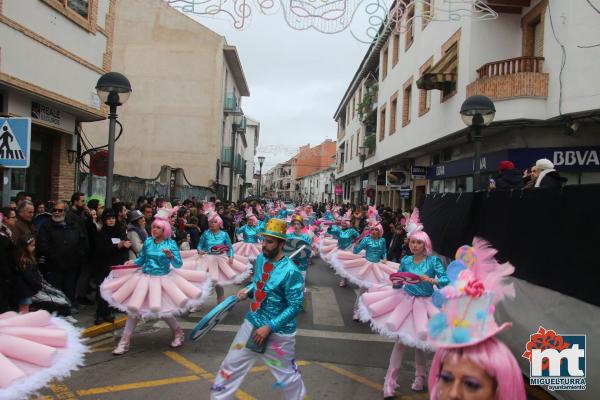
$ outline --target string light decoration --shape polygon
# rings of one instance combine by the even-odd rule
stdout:
[[[397,33],[405,32],[416,17],[429,21],[457,21],[463,18],[469,18],[478,20],[495,19],[499,15],[482,0],[444,0],[440,1],[422,0],[396,0],[391,8],[382,0],[165,0],[168,4],[184,13],[202,16],[227,16],[237,30],[242,30],[248,27],[253,13],[271,15],[281,11],[287,25],[296,30],[313,29],[324,34],[337,34],[349,28],[353,37],[362,42],[371,43],[388,29],[392,29]],[[367,19],[367,27],[363,34],[358,34],[350,27],[359,10],[362,10]]]

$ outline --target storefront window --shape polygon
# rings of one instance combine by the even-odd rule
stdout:
[[[443,192],[444,186],[444,181],[440,180],[435,180],[431,182],[431,193],[438,193]]]
[[[448,193],[452,193],[456,192],[456,179],[454,178],[449,178],[451,179],[446,179],[444,182],[444,188],[443,192]]]

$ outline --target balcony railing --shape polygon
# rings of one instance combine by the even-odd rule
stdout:
[[[467,85],[467,97],[475,95],[483,95],[488,97],[493,100],[499,100],[517,98],[547,98],[548,94],[549,74],[543,72],[544,57],[519,57],[517,58],[508,59],[488,63],[477,69],[478,77],[475,81]]]
[[[480,79],[487,77],[500,76],[514,74],[522,72],[534,72],[541,73],[543,68],[544,57],[520,57],[516,58],[508,59],[488,63],[479,68],[477,72]]]

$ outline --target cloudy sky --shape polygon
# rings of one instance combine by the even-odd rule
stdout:
[[[234,28],[230,19],[190,15],[194,19],[218,33],[225,36],[229,44],[237,46],[251,95],[241,103],[246,115],[261,121],[261,134],[258,154],[266,157],[263,172],[280,162],[285,161],[293,155],[298,146],[309,143],[312,147],[327,138],[336,139],[336,128],[333,116],[344,93],[369,46],[354,38],[349,29],[337,34],[323,34],[312,29],[300,31],[288,27],[281,11],[272,15],[253,15],[248,27],[241,31]],[[365,28],[367,24],[364,12],[358,11],[351,28],[358,38],[367,39]]]

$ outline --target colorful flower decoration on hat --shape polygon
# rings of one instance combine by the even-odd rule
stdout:
[[[508,323],[498,326],[494,318],[495,304],[507,297],[514,297],[514,287],[512,283],[505,282],[505,278],[511,275],[514,271],[514,267],[508,263],[500,264],[495,258],[497,251],[491,247],[489,243],[480,238],[475,238],[472,246],[463,246],[458,249],[455,260],[448,265],[447,272],[451,284],[433,293],[432,302],[442,310],[429,321],[428,328],[430,340],[434,346],[447,348],[456,347],[462,347],[479,343],[512,325]]]

